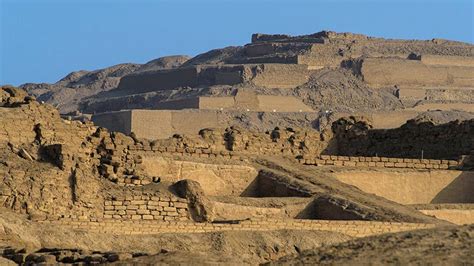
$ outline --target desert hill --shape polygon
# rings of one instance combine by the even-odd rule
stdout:
[[[121,77],[136,72],[140,72],[167,69],[179,67],[182,63],[189,59],[187,56],[169,56],[152,60],[144,64],[121,64],[93,71],[87,71],[83,70],[70,73],[59,81],[53,84],[39,83],[41,84],[27,83],[20,86],[30,94],[38,98],[38,100],[49,103],[57,107],[61,113],[68,113],[78,111],[79,105],[82,99],[90,96],[94,96],[102,92],[116,88],[120,81]]]
[[[376,38],[358,34],[323,31],[315,34],[298,36],[254,34],[251,43],[245,45],[215,49],[191,58],[184,56],[174,56],[153,60],[146,64],[125,64],[90,72],[74,72],[54,84],[23,84],[23,88],[39,99],[57,106],[62,114],[74,112],[88,114],[100,113],[128,109],[173,109],[196,108],[182,103],[193,101],[198,97],[215,97],[235,96],[238,90],[248,90],[260,95],[296,97],[316,112],[326,112],[348,114],[373,115],[372,121],[380,120],[388,112],[397,111],[398,120],[394,121],[392,127],[401,125],[401,121],[419,116],[430,117],[433,110],[445,111],[443,123],[463,117],[473,118],[470,104],[474,103],[472,69],[474,54],[473,44],[438,39],[426,40],[401,40]],[[236,123],[241,126],[246,126],[233,117],[237,114],[229,114],[229,118],[223,119],[219,122],[229,125]],[[280,125],[263,120],[253,120],[253,124],[266,123],[276,127]],[[283,107],[275,103],[270,108],[278,111]],[[445,80],[428,76],[436,72],[435,77],[447,76]],[[451,116],[449,110],[462,114]],[[377,79],[383,74],[387,80]],[[224,106],[224,111],[234,109]],[[304,126],[296,122],[293,126]],[[412,69],[405,73],[403,69]],[[280,116],[284,119],[289,114]]]

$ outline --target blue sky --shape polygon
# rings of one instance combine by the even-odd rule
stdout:
[[[179,54],[195,55],[210,49],[248,43],[253,32],[266,33],[307,34],[323,30],[329,30],[360,33],[382,37],[413,39],[445,38],[474,43],[474,0],[403,0],[399,1],[367,0],[358,1],[352,0],[326,1],[308,0],[262,0],[205,0],[201,1],[169,0],[82,0],[0,0],[0,84],[18,85],[28,82],[55,82],[73,70],[92,70],[126,62],[143,63],[161,56]]]

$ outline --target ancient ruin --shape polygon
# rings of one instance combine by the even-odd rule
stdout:
[[[96,88],[96,81],[74,88],[87,73],[72,74],[53,85],[24,84],[21,88],[2,86],[0,92],[0,242],[1,264],[110,263],[190,263],[192,258],[204,263],[255,264],[263,263],[322,262],[324,256],[339,257],[333,252],[361,245],[361,253],[352,255],[357,262],[369,243],[391,246],[413,238],[422,247],[430,247],[430,236],[438,236],[460,256],[453,262],[472,263],[474,206],[474,45],[438,39],[426,41],[387,40],[358,34],[324,32],[301,36],[254,34],[248,45],[213,50],[192,58],[176,57],[160,60],[160,68],[134,65],[114,67],[113,85],[83,94],[81,88]],[[65,91],[75,88],[75,93],[63,98]]]

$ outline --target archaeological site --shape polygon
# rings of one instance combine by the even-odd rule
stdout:
[[[421,40],[384,39],[358,34],[324,31],[302,36],[253,34],[249,44],[212,50],[195,56],[171,56],[159,58],[144,64],[122,64],[98,70],[73,72],[54,84],[27,83],[18,87],[2,85],[0,91],[0,265],[89,265],[93,264],[144,265],[343,264],[370,265],[389,264],[468,265],[474,263],[474,44],[441,39]]]

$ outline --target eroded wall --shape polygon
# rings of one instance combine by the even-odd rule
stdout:
[[[195,87],[198,83],[198,77],[199,69],[194,67],[189,68],[181,68],[169,70],[154,71],[124,76],[121,80],[118,89],[133,92],[134,94],[166,89],[188,86]]]
[[[401,86],[412,86],[416,87],[435,86],[470,87],[474,85],[474,68],[470,67],[454,65],[428,65],[419,60],[412,60],[397,58],[367,58],[362,61],[361,73],[365,82],[374,87],[392,86],[396,85]]]
[[[306,65],[288,64],[263,64],[257,67],[256,74],[251,80],[255,85],[270,88],[294,88],[307,82],[310,74],[308,70]]]
[[[208,164],[186,161],[178,161],[163,157],[155,156],[144,156],[142,164],[145,173],[151,176],[160,176],[162,181],[172,182],[176,182],[183,179],[191,179],[199,182],[206,194],[211,196],[228,195],[233,195],[238,196],[254,181],[258,174],[257,170],[249,166],[214,164]]]

